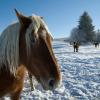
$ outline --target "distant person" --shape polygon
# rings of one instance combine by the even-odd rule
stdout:
[[[99,43],[98,42],[94,42],[94,44],[96,48],[99,47]]]
[[[78,52],[80,44],[79,42],[73,42],[73,44],[74,52]]]

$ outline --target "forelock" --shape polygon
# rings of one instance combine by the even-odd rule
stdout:
[[[32,21],[32,22],[29,26],[26,31],[26,37],[25,35],[26,39],[27,55],[28,54],[29,55],[31,51],[29,50],[31,50],[30,47],[31,42],[30,37],[31,36],[33,36],[34,39],[34,36],[37,37],[38,40],[39,35],[43,37],[43,38],[47,38],[46,37],[48,33],[50,37],[52,37],[51,33],[48,28],[43,19],[42,20],[40,16],[33,15],[35,16],[30,16],[30,18]],[[42,27],[41,33],[38,33],[38,32],[41,27]],[[34,33],[33,34],[35,35],[31,35],[33,31],[34,29]]]
[[[32,15],[34,16],[31,16],[32,21],[33,25],[36,29],[35,31],[38,32],[39,28],[42,27],[43,29],[41,33],[39,34],[45,36],[46,36],[46,32],[47,33],[52,37],[51,33],[48,28],[48,27],[44,21],[40,16]]]

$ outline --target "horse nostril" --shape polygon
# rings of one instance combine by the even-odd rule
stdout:
[[[49,82],[49,86],[53,88],[54,86],[54,80],[52,78]]]

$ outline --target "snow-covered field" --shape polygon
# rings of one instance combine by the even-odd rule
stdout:
[[[44,91],[40,85],[39,83],[38,85],[36,81],[34,81],[35,89],[36,90],[32,91],[30,90],[30,86],[29,81],[27,75],[25,81],[25,85],[23,91],[21,95],[21,99],[19,100],[100,100],[100,48],[95,48],[93,45],[89,46],[81,46],[78,53],[74,53],[73,50],[72,46],[67,43],[61,42],[62,41],[58,42],[57,41],[53,43],[53,47],[57,58],[60,65],[61,65],[62,81],[62,85],[54,91]],[[7,96],[6,99],[7,100],[8,100]]]

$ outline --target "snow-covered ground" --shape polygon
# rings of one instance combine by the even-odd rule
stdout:
[[[54,91],[44,91],[40,85],[39,83],[38,85],[36,81],[34,81],[35,89],[36,90],[32,91],[30,90],[30,86],[29,81],[27,75],[25,81],[25,85],[23,91],[21,95],[21,99],[19,100],[100,100],[100,48],[95,48],[93,45],[89,46],[81,46],[78,53],[74,53],[73,50],[72,46],[67,43],[61,42],[62,41],[58,42],[57,41],[53,43],[53,47],[57,58],[60,65],[61,65],[62,81],[62,85]],[[7,100],[8,100],[7,96],[6,99]]]

